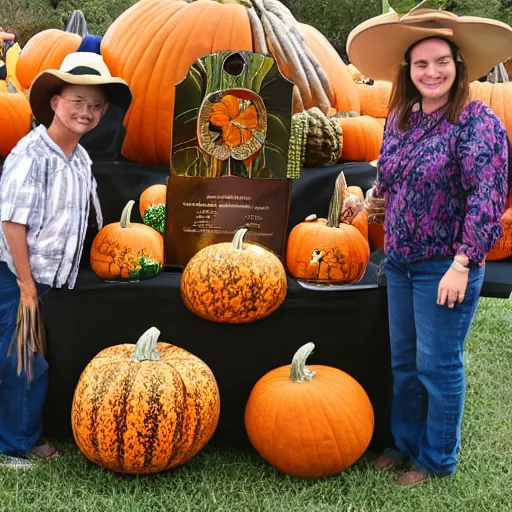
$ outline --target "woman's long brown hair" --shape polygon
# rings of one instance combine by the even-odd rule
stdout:
[[[447,119],[454,124],[458,123],[460,115],[468,100],[469,96],[469,81],[467,71],[467,67],[456,45],[452,42],[441,37],[436,36],[423,39],[413,44],[406,52],[404,57],[405,63],[398,68],[394,80],[389,103],[389,113],[394,112],[396,116],[396,121],[398,129],[402,131],[406,130],[409,124],[410,119],[413,106],[417,103],[421,101],[421,95],[411,80],[410,71],[410,55],[413,48],[419,43],[428,39],[440,39],[447,42],[450,48],[456,67],[456,76],[450,91],[449,98],[445,113]]]

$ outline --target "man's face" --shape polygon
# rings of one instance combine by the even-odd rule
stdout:
[[[97,126],[106,110],[107,106],[106,97],[104,92],[99,86],[69,85],[63,87],[60,93],[52,97],[51,102],[51,106],[55,113],[54,123],[63,127],[80,137],[93,129]]]

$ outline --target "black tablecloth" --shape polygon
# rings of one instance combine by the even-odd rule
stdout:
[[[261,321],[245,325],[217,324],[200,319],[187,310],[181,300],[179,291],[180,273],[165,272],[150,280],[134,283],[104,283],[89,270],[83,269],[74,290],[53,290],[44,298],[43,311],[49,342],[48,358],[51,369],[50,387],[45,408],[45,432],[54,439],[71,436],[70,413],[73,393],[80,374],[88,362],[103,348],[120,343],[135,342],[146,329],[154,325],[161,330],[160,340],[170,342],[186,349],[203,359],[211,368],[218,382],[222,401],[220,424],[212,441],[242,447],[248,445],[243,422],[244,407],[252,387],[262,375],[273,368],[290,363],[294,352],[305,343],[312,341],[317,347],[307,363],[332,365],[348,372],[365,388],[374,407],[376,420],[372,448],[381,449],[390,441],[389,420],[391,381],[389,366],[389,346],[385,288],[376,287],[376,267],[372,263],[360,285],[373,287],[331,292],[320,292],[303,289],[295,280],[290,279],[288,295],[282,306],[271,316]]]

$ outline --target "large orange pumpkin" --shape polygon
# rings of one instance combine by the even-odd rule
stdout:
[[[135,202],[131,199],[123,210],[120,222],[111,223],[101,229],[95,237],[90,250],[90,262],[92,270],[101,278],[107,280],[140,280],[150,278],[160,273],[163,265],[164,253],[163,239],[162,235],[152,228],[143,224],[130,222],[131,211]]]
[[[48,29],[35,34],[26,44],[23,48],[20,56],[17,68],[17,77],[23,88],[29,89],[34,78],[42,71],[49,69],[59,69],[63,60],[68,54],[76,51],[82,42],[82,38],[76,34],[57,29]]]
[[[342,171],[337,180],[330,208],[328,219],[319,218],[315,215],[311,215],[292,229],[288,238],[286,253],[286,267],[293,277],[307,281],[330,284],[335,283],[340,284],[356,282],[362,279],[368,265],[370,253],[368,242],[360,230],[352,224],[353,218],[342,223],[340,220],[343,214],[341,209],[343,204],[346,190],[342,185],[345,179]]]
[[[503,234],[491,251],[487,254],[486,258],[488,261],[505,259],[512,256],[512,191],[507,202],[506,209],[502,217],[501,222],[503,230]]]
[[[200,359],[182,348],[167,343],[157,342],[160,332],[154,327],[143,334],[136,344],[122,344],[106,348],[93,358],[82,373],[74,393],[71,417],[73,434],[78,447],[87,459],[100,466],[119,473],[136,474],[150,474],[168,470],[185,463],[201,451],[211,438],[217,428],[220,411],[220,400],[218,387],[214,376],[209,367]]]
[[[139,163],[169,164],[175,91],[174,85],[185,77],[190,66],[200,57],[212,53],[230,50],[249,51],[272,55],[283,74],[295,83],[294,105],[296,111],[317,106],[325,113],[331,105],[358,110],[357,95],[352,92],[343,93],[346,83],[345,73],[336,68],[344,65],[327,40],[321,41],[308,27],[300,27],[286,7],[275,1],[271,12],[261,1],[234,0],[140,0],[113,22],[102,39],[101,52],[112,74],[126,79],[135,95],[125,120],[127,132],[123,147],[123,155]],[[304,43],[301,31],[309,42],[316,38],[312,49]]]
[[[181,296],[188,309],[200,317],[210,321],[232,323],[236,324],[253,322],[265,318],[278,309],[287,296],[287,277],[282,263],[276,255],[264,247],[253,243],[244,243],[243,238],[248,229],[243,228],[235,232],[232,242],[213,244],[203,248],[192,257],[185,267],[181,280]]]
[[[274,369],[263,376],[252,389],[246,405],[244,420],[247,434],[251,443],[263,459],[283,472],[297,477],[318,478],[337,474],[353,465],[365,452],[372,438],[374,426],[374,412],[370,401],[364,389],[354,378],[339,369],[322,365],[305,366],[306,360],[314,348],[314,343],[308,343],[298,350],[291,364]]]
[[[506,128],[509,137],[512,141],[512,112],[510,107],[512,100],[512,82],[502,83],[496,83],[473,81],[470,85],[470,100],[474,100],[479,99],[492,109],[501,120]]]
[[[165,227],[166,206],[167,186],[163,184],[156,184],[148,187],[141,193],[139,200],[139,211],[144,223],[163,234]]]
[[[338,114],[333,116],[342,128],[342,146],[340,159],[344,161],[356,161],[369,162],[379,157],[383,139],[384,129],[381,123],[371,116],[366,115],[342,117]]]
[[[20,50],[17,44],[8,49],[5,57],[6,75],[6,80],[0,80],[0,157],[6,157],[22,137],[23,137],[30,131],[31,115],[31,110],[29,102],[24,93],[21,89],[15,75]]]

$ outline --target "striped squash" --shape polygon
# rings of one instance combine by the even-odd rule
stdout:
[[[142,335],[137,344],[122,344],[106,348],[93,358],[83,372],[75,390],[72,406],[72,429],[78,447],[85,457],[95,464],[116,472],[128,474],[151,474],[171,469],[185,463],[203,449],[214,433],[218,424],[220,409],[219,391],[214,375],[205,363],[182,348],[166,343],[157,342],[160,331],[153,327]]]

